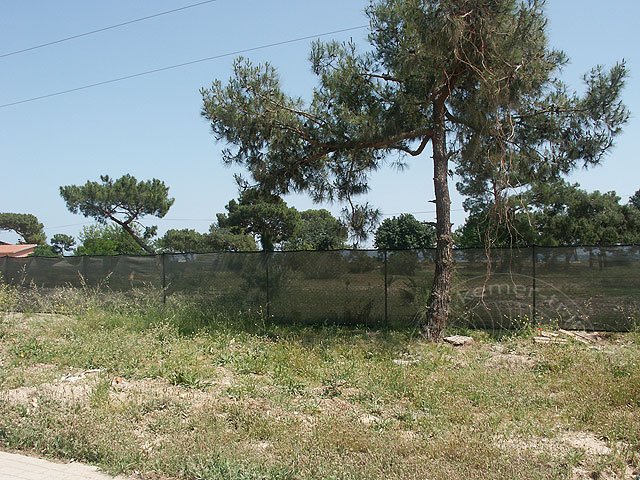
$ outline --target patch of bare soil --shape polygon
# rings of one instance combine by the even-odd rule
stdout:
[[[206,390],[188,388],[170,384],[166,379],[152,379],[130,380],[117,376],[112,378],[109,396],[112,401],[126,402],[130,400],[135,401],[147,398],[167,397],[179,402],[184,402],[193,407],[209,404],[220,393],[234,383],[233,375],[227,368],[219,367],[217,377],[207,384]],[[48,398],[66,403],[82,403],[88,400],[90,395],[100,380],[106,378],[103,370],[96,369],[92,370],[70,370],[55,380],[34,386],[25,386],[12,389],[0,393],[0,398],[11,404],[20,404],[35,405],[41,397]],[[49,372],[57,370],[54,365],[42,364],[36,364],[29,367],[29,377],[51,375]]]
[[[345,400],[351,401],[357,399],[361,394],[360,388],[347,386],[345,382],[339,382],[316,387],[308,388],[307,391],[310,396],[314,398],[331,398],[340,397]]]
[[[344,399],[336,397],[331,398],[324,398],[318,399],[317,404],[318,408],[322,414],[325,414],[331,416],[342,416],[349,412],[353,412],[356,408],[354,404]]]
[[[26,329],[33,325],[47,324],[48,325],[57,325],[67,323],[71,320],[70,317],[59,314],[35,313],[25,314],[27,313],[11,312],[9,313],[0,313],[0,321],[9,325],[14,329]]]
[[[573,448],[583,450],[588,456],[602,455],[606,456],[611,454],[612,450],[603,440],[598,438],[591,433],[583,432],[565,432],[560,438],[561,442]]]
[[[67,403],[81,402],[87,399],[92,390],[99,378],[100,370],[89,370],[87,371],[73,371],[62,376],[59,380],[49,383],[45,383],[35,386],[25,386],[12,389],[0,393],[0,395],[7,403],[14,404],[28,404],[36,407],[39,397],[45,397],[61,401]],[[55,369],[55,366],[41,364],[37,364],[29,368],[44,370]]]
[[[140,399],[146,397],[163,397],[187,404],[191,409],[209,405],[227,389],[235,383],[234,373],[224,367],[216,367],[216,377],[204,383],[202,388],[189,388],[179,385],[171,384],[168,380],[159,378],[130,380],[119,376],[113,377],[111,383],[110,398],[115,401],[125,402]]]
[[[591,480],[595,479],[602,480],[636,480],[639,473],[630,466],[626,465],[624,473],[620,474],[607,469],[601,472],[594,472],[581,466],[573,468],[571,475],[571,480]]]
[[[505,353],[495,352],[489,357],[485,363],[486,366],[490,368],[514,369],[527,368],[532,368],[536,366],[537,362],[535,359],[529,356],[513,353]]]
[[[622,450],[625,446],[619,443],[612,448],[606,444],[603,440],[590,433],[582,432],[566,432],[561,437],[561,441],[569,447],[584,451],[586,457],[611,456],[617,450]],[[573,480],[578,480],[598,478],[600,480],[615,480],[619,479],[630,480],[637,480],[640,470],[636,470],[630,465],[626,465],[622,474],[614,472],[609,468],[597,473],[593,472],[581,465],[573,468],[572,477]]]
[[[47,363],[36,363],[22,368],[23,373],[24,371],[24,376],[28,378],[35,377],[50,376],[56,374],[59,368],[56,365]]]
[[[530,450],[536,452],[563,452],[573,449],[582,451],[585,457],[581,464],[573,468],[571,480],[589,480],[593,479],[606,480],[636,480],[640,473],[640,469],[635,469],[630,465],[625,465],[624,473],[614,472],[609,466],[603,471],[595,471],[588,466],[597,463],[599,459],[611,457],[624,449],[625,445],[621,443],[610,445],[590,432],[567,431],[554,438],[544,438],[540,437],[528,438],[512,438],[502,442],[497,442],[504,448],[515,448],[519,450]]]
[[[242,443],[242,450],[253,456],[260,457],[264,458],[273,448],[272,442],[262,440],[264,441],[246,441]]]
[[[110,400],[124,403],[130,401],[137,401],[146,399],[161,398],[165,398],[170,399],[175,402],[185,402],[190,405],[203,401],[208,396],[206,392],[198,389],[192,389],[172,384],[163,378],[127,380],[122,377],[115,377],[111,382],[111,388],[109,392]]]

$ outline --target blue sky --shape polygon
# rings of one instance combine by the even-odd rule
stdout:
[[[228,79],[232,57],[225,58],[29,103],[0,109],[0,212],[34,213],[44,224],[49,237],[58,232],[76,235],[89,220],[68,212],[57,190],[61,185],[80,184],[106,173],[115,178],[128,172],[140,179],[159,178],[167,183],[176,202],[164,220],[149,218],[147,224],[157,224],[161,232],[169,228],[195,228],[204,232],[236,192],[232,171],[220,162],[221,144],[215,144],[206,121],[200,117],[201,99],[198,89],[208,86],[214,78]],[[0,105],[157,68],[272,43],[367,24],[363,11],[368,0],[325,0],[321,2],[294,0],[219,0],[212,3],[64,43],[0,59]],[[548,0],[547,9],[551,45],[564,50],[572,58],[563,78],[579,91],[581,75],[597,64],[608,66],[625,58],[631,74],[623,97],[633,116],[603,167],[577,172],[569,179],[590,190],[615,191],[626,201],[640,186],[635,154],[640,148],[640,62],[638,58],[640,1]],[[115,0],[108,2],[25,0],[3,3],[0,12],[0,54],[191,4],[197,0]],[[372,179],[372,190],[366,199],[388,215],[411,212],[421,220],[433,221],[433,188],[429,154],[410,161],[408,172],[381,171]],[[307,98],[315,82],[307,60],[311,40],[245,54],[256,62],[268,60],[279,69],[286,91]],[[461,196],[453,194],[452,216],[457,226],[464,221]],[[365,45],[366,29],[334,35],[339,40],[353,39]],[[305,196],[291,196],[287,202],[300,209],[315,208]],[[14,241],[18,238],[10,232],[0,232],[0,240]],[[340,205],[323,205],[338,214]]]

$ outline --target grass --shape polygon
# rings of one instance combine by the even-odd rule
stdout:
[[[179,303],[162,307],[141,292],[134,300],[105,301],[88,291],[57,295],[55,309],[70,315],[0,314],[0,447],[96,464],[112,474],[139,472],[146,478],[171,479],[470,479],[628,478],[640,459],[640,333],[612,335],[594,347],[577,343],[541,345],[532,342],[530,328],[515,333],[471,331],[477,342],[462,349],[424,342],[410,330],[369,330],[352,328],[279,326],[267,323],[260,313],[213,313],[210,307]],[[8,310],[17,299],[11,290],[0,286],[0,309]],[[37,308],[49,310],[43,299]]]

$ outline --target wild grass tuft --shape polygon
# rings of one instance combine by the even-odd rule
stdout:
[[[318,328],[269,324],[260,312],[232,312],[217,309],[213,303],[192,303],[176,297],[163,306],[153,291],[135,293],[141,297],[108,299],[90,290],[38,301],[53,315],[36,313],[0,315],[0,445],[6,448],[37,451],[43,455],[97,464],[113,474],[139,471],[143,476],[172,479],[330,479],[485,478],[492,479],[569,478],[581,471],[603,478],[621,478],[640,465],[640,345],[638,333],[612,335],[597,344],[535,344],[527,328],[515,336],[466,329],[477,341],[465,349],[425,342],[411,330],[375,330],[323,326]],[[5,311],[14,311],[16,298],[15,291],[0,289],[0,300]],[[570,441],[573,437],[593,441],[606,455],[596,454]]]

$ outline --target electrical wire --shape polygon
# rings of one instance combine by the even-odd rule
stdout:
[[[380,213],[382,214],[380,215],[385,217],[398,215],[409,214],[415,215],[418,214],[434,214],[438,213],[434,210],[430,211],[422,211],[406,212],[384,213]],[[464,211],[464,208],[458,208],[449,210],[452,212]]]
[[[298,42],[315,38],[326,36],[367,28],[367,25],[362,25],[333,31],[286,40],[235,51],[168,66],[150,70],[108,80],[98,82],[70,89],[47,94],[0,105],[0,109],[31,102],[88,89],[157,73],[205,62],[255,51]]]
[[[168,222],[182,222],[186,221],[195,222],[204,222],[217,221],[217,218],[154,218],[153,221]],[[421,211],[405,212],[387,213],[383,213],[382,216],[390,216],[406,214],[436,214],[435,210],[433,211]],[[48,227],[46,227],[50,229],[61,228],[86,225],[96,223],[98,223],[90,221],[88,222],[78,223]],[[461,208],[459,209],[452,209],[451,212],[457,211],[461,211],[465,210]]]
[[[88,225],[98,223],[94,221],[87,221],[89,222],[76,223],[72,224],[62,225],[47,227],[46,228],[50,230],[55,229],[71,227],[78,226]]]
[[[185,221],[201,222],[210,221],[216,221],[216,218],[161,218],[157,219],[154,219],[154,221],[174,221],[178,222]],[[434,210],[430,211],[415,211],[405,212],[385,213],[381,213],[381,216],[385,217],[392,216],[407,214],[417,215],[420,214],[434,214],[437,212]],[[463,208],[457,208],[455,209],[451,209],[451,212],[465,211]]]
[[[0,54],[0,58],[12,56],[42,48],[58,44],[72,40],[87,36],[132,24],[185,10],[219,1],[217,0],[207,0],[174,9],[153,14],[143,17],[127,21],[113,25],[82,33],[52,41],[26,48],[2,54]]]

